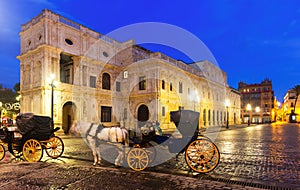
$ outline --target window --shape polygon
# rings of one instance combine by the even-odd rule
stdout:
[[[146,90],[146,77],[145,76],[141,76],[140,78],[139,76],[139,90]]]
[[[165,107],[163,105],[162,110],[162,116],[165,116]]]
[[[101,107],[101,122],[111,122],[111,113],[112,107],[102,106]]]
[[[206,126],[206,109],[204,109],[203,112],[203,118],[204,126]]]
[[[172,83],[170,83],[170,91],[172,91],[172,87],[173,89],[172,84]]]
[[[96,77],[94,76],[90,76],[90,87],[95,88],[96,88]]]
[[[102,78],[102,89],[110,90],[110,75],[107,73],[103,73]]]
[[[65,42],[69,45],[73,45],[73,44],[72,40],[68,39],[65,39]]]
[[[117,81],[116,84],[116,91],[119,92],[121,91],[121,83]]]
[[[212,114],[212,119],[214,125],[215,123],[215,111],[213,109]]]
[[[165,89],[165,82],[166,81],[162,80],[162,89]]]
[[[83,66],[82,69],[82,74],[83,72],[82,77],[82,84],[83,86],[87,86],[87,66]]]
[[[179,93],[182,93],[183,92],[182,87],[183,87],[182,82],[179,82]]]
[[[70,69],[66,69],[64,72],[65,79],[64,80],[65,83],[69,83],[70,85]]]
[[[104,57],[108,57],[109,56],[107,52],[104,51],[103,54]]]
[[[211,110],[208,110],[208,120],[210,126],[211,116]]]

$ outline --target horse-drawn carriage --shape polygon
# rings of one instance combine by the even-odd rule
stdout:
[[[24,113],[17,116],[16,121],[17,127],[4,127],[0,129],[0,161],[4,158],[6,150],[8,150],[13,156],[18,157],[23,156],[26,161],[33,162],[37,162],[41,160],[43,155],[43,150],[45,150],[48,156],[55,159],[61,156],[64,150],[64,144],[62,140],[54,134],[59,129],[58,127],[54,129],[53,121],[50,117],[44,116],[33,115],[32,113]]]
[[[142,130],[141,135],[140,141],[136,141],[135,137],[130,139],[134,141],[133,142],[132,147],[127,155],[127,165],[134,170],[139,171],[143,170],[147,167],[149,163],[155,159],[156,154],[155,147],[151,147],[153,143],[155,143],[163,146],[167,146],[171,153],[184,153],[186,162],[189,167],[194,171],[201,173],[209,172],[216,168],[219,162],[220,156],[219,150],[215,144],[208,138],[204,136],[199,133],[198,123],[199,119],[199,113],[194,111],[186,110],[178,110],[170,113],[171,121],[174,122],[177,129],[181,134],[182,138],[176,138],[171,135],[156,135],[154,126],[149,125],[148,130]]]

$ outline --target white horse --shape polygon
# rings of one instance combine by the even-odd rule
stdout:
[[[99,164],[101,163],[100,148],[100,143],[103,142],[114,143],[118,149],[118,153],[119,153],[116,159],[115,160],[115,165],[117,166],[121,166],[122,160],[123,157],[125,152],[125,148],[124,146],[128,147],[129,145],[129,137],[128,132],[125,128],[115,127],[104,128],[102,124],[96,124],[80,121],[81,122],[77,122],[73,125],[74,127],[73,131],[74,130],[77,134],[79,132],[86,140],[93,153],[94,161],[93,165]]]

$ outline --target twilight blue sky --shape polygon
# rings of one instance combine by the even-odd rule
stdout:
[[[100,33],[105,34],[125,25],[143,22],[162,22],[178,26],[196,35],[210,50],[220,66],[228,75],[228,84],[236,89],[239,81],[243,81],[247,83],[260,83],[263,79],[268,78],[272,80],[276,97],[281,100],[288,89],[300,83],[300,2],[296,0],[275,1],[261,0],[196,0],[190,1],[134,0],[129,1],[115,0],[99,1],[83,0],[0,0],[0,60],[1,68],[0,83],[10,88],[19,81],[19,62],[16,58],[19,53],[19,38],[20,26],[28,21],[46,8],[84,25]],[[151,50],[162,51],[166,54],[176,59],[186,59],[176,52],[164,48]],[[160,48],[155,46],[148,48]]]

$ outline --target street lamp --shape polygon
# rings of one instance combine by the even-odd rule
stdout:
[[[229,111],[228,110],[230,103],[228,99],[227,100],[226,98],[225,103],[227,114],[226,113],[227,117],[226,124],[226,129],[230,128],[229,127]]]
[[[54,96],[54,87],[55,89],[57,82],[53,79],[55,79],[55,75],[53,74],[51,74],[49,80],[48,78],[48,82],[51,88],[51,116],[52,120],[54,120],[53,117],[53,112]]]
[[[258,105],[255,109],[255,111],[258,115],[260,112],[260,107]],[[256,123],[259,123],[260,116],[259,115],[257,119],[259,120],[256,120]]]
[[[252,110],[251,106],[248,102],[246,109],[249,113],[248,123],[248,127],[250,125],[250,121],[251,117],[250,111]]]

